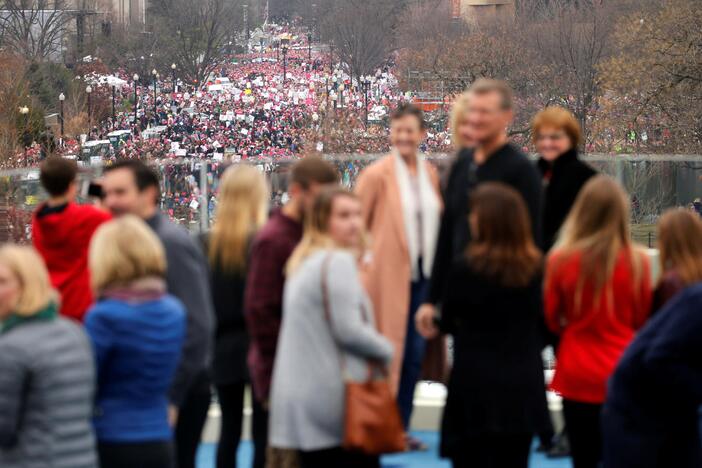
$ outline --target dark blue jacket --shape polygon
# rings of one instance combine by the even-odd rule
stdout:
[[[673,467],[682,468],[701,466],[698,420],[698,409],[702,402],[702,283],[691,287],[676,297],[647,324],[627,350],[610,382],[603,423],[605,446],[605,468]]]
[[[105,442],[140,442],[170,440],[172,435],[167,416],[168,394],[180,357],[186,324],[184,308],[178,300],[170,296],[165,296],[160,299],[138,303],[129,303],[111,299],[98,302],[89,312],[84,323],[94,347],[97,363],[98,385],[94,423],[98,440]]]

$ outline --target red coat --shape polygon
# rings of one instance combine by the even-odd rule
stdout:
[[[592,284],[585,284],[582,291],[580,311],[576,312],[576,292],[582,254],[575,254],[564,260],[557,250],[549,257],[545,287],[545,316],[547,324],[552,331],[561,335],[557,356],[555,376],[550,387],[567,399],[585,403],[600,404],[605,401],[607,383],[624,351],[633,339],[637,330],[645,323],[650,312],[651,300],[650,268],[648,260],[644,253],[635,253],[642,258],[643,266],[638,283],[634,281],[635,276],[629,261],[630,253],[624,251],[620,253],[612,276],[596,302]],[[608,296],[613,301],[610,308]]]
[[[32,236],[34,246],[44,259],[50,274],[51,282],[61,295],[61,314],[81,321],[87,310],[93,303],[88,266],[88,252],[90,240],[98,227],[111,218],[108,213],[87,205],[78,205],[70,202],[62,211],[46,210],[43,204],[34,214],[32,224]]]

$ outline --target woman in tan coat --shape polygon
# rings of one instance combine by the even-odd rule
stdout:
[[[362,203],[364,219],[371,237],[372,255],[365,269],[365,282],[376,312],[380,331],[394,344],[395,358],[391,365],[391,383],[396,391],[403,420],[407,429],[411,417],[415,387],[421,373],[426,343],[414,328],[414,316],[418,307],[426,298],[428,291],[428,280],[432,269],[442,207],[438,174],[432,166],[424,161],[417,148],[426,136],[426,124],[421,110],[410,104],[403,104],[396,109],[391,117],[390,139],[393,147],[392,153],[367,168],[359,177],[356,192]],[[408,438],[408,449],[422,448],[419,442]]]

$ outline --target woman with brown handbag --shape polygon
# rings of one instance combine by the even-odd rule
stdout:
[[[273,375],[269,442],[271,447],[299,450],[302,468],[329,467],[369,468],[379,466],[379,453],[361,452],[362,447],[350,448],[345,442],[349,434],[347,413],[349,388],[368,377],[370,360],[386,365],[392,357],[392,346],[374,327],[371,306],[360,282],[357,264],[362,244],[363,233],[360,202],[349,192],[340,188],[329,188],[319,194],[308,216],[303,239],[289,260],[283,307],[283,319]],[[395,406],[398,438],[402,441],[402,430],[398,412]],[[394,406],[389,389],[387,403]]]

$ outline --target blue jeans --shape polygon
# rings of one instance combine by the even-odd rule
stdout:
[[[417,331],[415,325],[415,317],[418,309],[425,301],[428,295],[429,282],[420,272],[420,280],[411,283],[411,293],[404,352],[398,396],[398,403],[405,429],[409,428],[413,407],[413,402],[416,384],[420,377],[426,344],[425,340]]]

